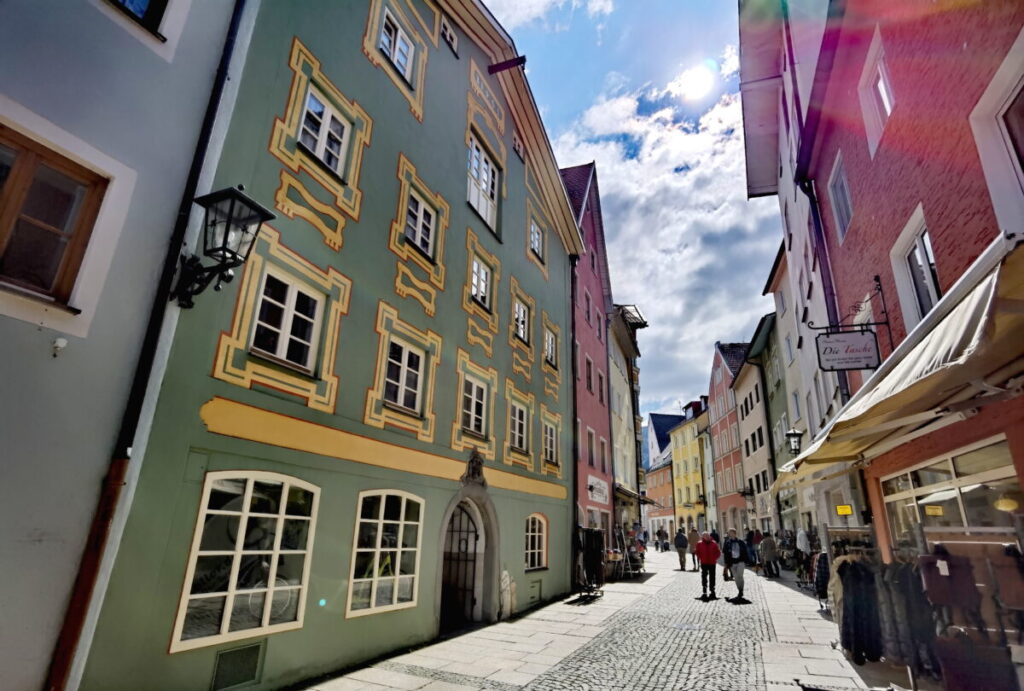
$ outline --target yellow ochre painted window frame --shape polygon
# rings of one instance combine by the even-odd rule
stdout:
[[[443,290],[446,270],[444,260],[445,236],[450,220],[450,206],[441,194],[433,191],[418,174],[416,168],[405,154],[399,154],[397,173],[400,186],[396,211],[391,226],[388,246],[401,260],[417,264],[428,276],[428,281],[438,289]],[[406,214],[410,196],[414,193],[429,206],[434,214],[435,222],[433,244],[433,256],[430,260],[405,237]]]
[[[410,111],[417,121],[423,122],[424,112],[425,78],[429,55],[428,44],[438,48],[441,14],[433,0],[421,0],[432,15],[430,22],[422,16],[410,0],[371,0],[362,46],[363,53],[374,66],[382,69],[409,104]],[[411,79],[407,78],[384,52],[378,47],[385,16],[385,10],[414,43],[414,52]]]
[[[542,403],[541,406],[541,470],[542,474],[550,474],[560,478],[562,477],[562,468],[564,463],[561,457],[562,419],[561,415],[548,409],[546,405]],[[549,425],[553,427],[555,431],[555,445],[554,450],[556,463],[552,464],[547,461],[544,456],[544,429],[545,425]]]
[[[497,448],[497,430],[495,426],[495,415],[498,386],[498,374],[495,368],[482,366],[472,361],[469,353],[460,347],[457,351],[457,362],[458,384],[456,395],[455,418],[452,427],[452,439],[451,446],[454,451],[463,451],[475,449],[487,460],[495,461]],[[485,439],[468,432],[462,427],[463,388],[467,375],[486,385],[487,389],[486,395],[487,407],[485,414]]]
[[[250,259],[246,262],[237,297],[231,329],[220,334],[213,369],[213,377],[247,389],[258,384],[294,395],[304,400],[306,406],[312,409],[333,413],[336,407],[339,379],[335,371],[342,314],[348,313],[352,281],[332,267],[322,269],[281,243],[279,230],[264,224]],[[302,282],[319,290],[327,298],[323,304],[319,343],[319,364],[310,374],[282,365],[274,365],[264,358],[250,354],[249,343],[254,326],[255,312],[260,301],[260,291],[268,262],[278,271],[293,275]]]
[[[503,462],[507,465],[518,465],[531,471],[535,470],[534,457],[536,449],[534,425],[536,410],[534,393],[525,393],[517,389],[512,379],[506,377],[505,393],[506,405],[505,415],[506,425],[503,449]],[[512,421],[511,412],[513,402],[525,409],[527,414],[526,425],[526,440],[527,446],[526,453],[511,446],[512,429]]]

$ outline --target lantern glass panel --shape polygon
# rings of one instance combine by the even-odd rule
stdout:
[[[235,201],[229,197],[217,201],[207,209],[205,235],[206,243],[205,252],[206,256],[221,263],[226,263],[234,260],[227,253],[231,224],[232,207]]]

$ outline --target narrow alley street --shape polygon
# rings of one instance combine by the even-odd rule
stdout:
[[[793,587],[790,579],[780,583],[748,574],[745,594],[751,605],[733,605],[724,598],[735,595],[734,583],[719,583],[717,602],[700,602],[700,576],[694,572],[680,573],[675,553],[648,553],[646,579],[607,584],[603,597],[588,604],[574,604],[575,597],[543,607],[513,621],[496,624],[382,661],[340,677],[307,686],[305,691],[339,691],[386,688],[429,691],[597,689],[693,689],[787,691],[799,689],[794,680],[830,689],[867,688],[884,680],[861,678],[867,669],[855,667],[829,644],[838,638],[836,626],[819,611],[817,600]],[[886,681],[903,681],[895,668]]]

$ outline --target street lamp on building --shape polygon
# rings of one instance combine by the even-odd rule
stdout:
[[[795,456],[800,453],[801,443],[803,434],[804,433],[794,428],[792,428],[785,432],[785,437],[788,443],[788,447],[791,454]]]
[[[194,306],[193,298],[207,288],[213,279],[217,279],[214,290],[220,290],[222,283],[230,282],[234,276],[233,269],[243,264],[248,258],[263,223],[276,218],[274,214],[246,195],[241,184],[236,188],[225,188],[197,198],[193,201],[204,209],[203,238],[203,256],[215,263],[205,267],[198,255],[182,256],[178,282],[171,294],[171,299],[177,299],[179,306],[189,308]]]

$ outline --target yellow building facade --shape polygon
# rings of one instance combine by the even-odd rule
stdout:
[[[686,405],[686,419],[670,430],[673,470],[673,476],[677,525],[702,530],[706,524],[702,467],[704,463],[703,448],[699,438],[699,430],[707,426],[707,411],[700,401]]]

